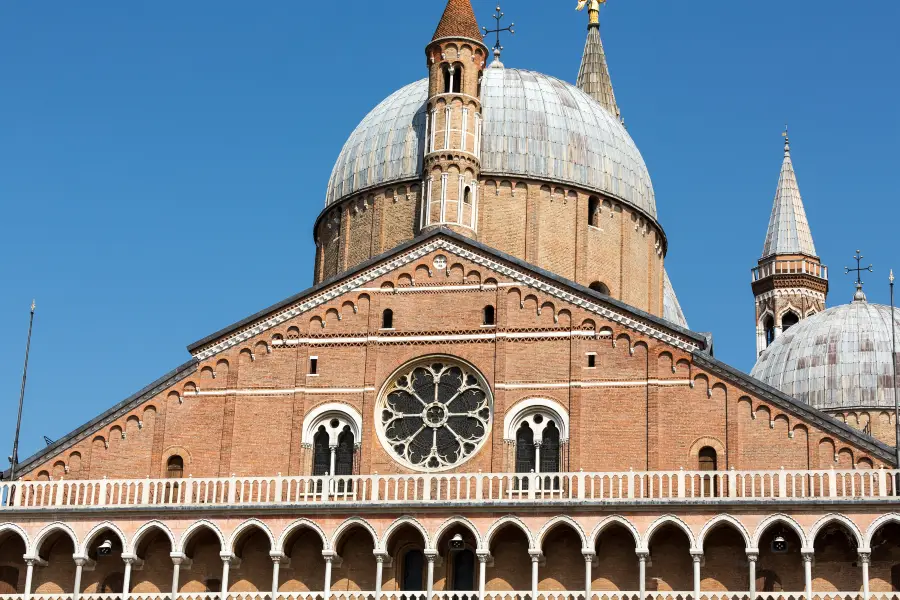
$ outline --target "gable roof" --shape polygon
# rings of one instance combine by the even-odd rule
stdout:
[[[195,354],[193,358],[60,439],[19,463],[19,473],[25,473],[76,444],[87,435],[133,410],[163,390],[195,373],[201,359],[221,351],[215,342],[225,339],[238,343],[276,324],[272,318],[310,309],[301,307],[308,304],[314,307],[357,287],[362,283],[412,262],[438,248],[483,265],[529,285],[631,328],[690,351],[697,365],[768,402],[866,450],[887,464],[895,464],[894,449],[712,357],[710,335],[691,331],[467,238],[445,228],[438,228],[425,235],[401,245],[354,268],[254,314],[188,346],[188,350]]]

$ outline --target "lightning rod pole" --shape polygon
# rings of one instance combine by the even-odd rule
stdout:
[[[18,414],[12,453],[9,480],[14,482],[18,460],[17,454],[25,393],[27,376],[27,372],[35,309],[35,302],[33,301],[30,308],[30,317],[28,334],[25,357],[23,373],[18,409]]]

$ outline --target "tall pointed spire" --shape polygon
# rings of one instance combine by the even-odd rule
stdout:
[[[814,257],[817,256],[793,166],[791,156],[789,139],[785,130],[784,158],[764,246],[762,258],[778,254],[802,254]]]
[[[445,10],[433,37],[432,41],[439,39],[451,37],[462,38],[469,38],[480,42],[483,38],[476,18],[470,0],[448,0]]]
[[[592,4],[589,10],[590,18],[587,37],[582,60],[577,79],[577,86],[598,101],[611,115],[621,120],[621,114],[616,102],[605,53],[600,35],[598,14],[599,10],[599,1],[596,7]]]

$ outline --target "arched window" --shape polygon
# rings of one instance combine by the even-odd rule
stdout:
[[[470,205],[471,203],[471,190],[470,186],[466,186],[464,189],[463,200],[464,205]]]
[[[718,470],[716,449],[707,446],[700,449],[698,456],[699,470],[702,472],[714,472]],[[704,497],[711,497],[717,495],[717,481],[714,475],[703,476],[702,482],[703,486],[703,493]]]
[[[355,440],[354,435],[349,425],[346,425],[338,437],[338,445],[336,451],[336,458],[335,475],[353,475],[353,465],[355,446]]]
[[[444,82],[443,89],[443,93],[449,93],[452,91],[453,71],[453,67],[448,65],[444,65],[443,70],[443,78]]]
[[[423,575],[424,559],[424,555],[422,551],[418,549],[410,549],[403,555],[402,572],[400,583],[401,591],[422,591],[424,588],[423,583],[424,579]]]
[[[789,328],[795,325],[799,322],[799,318],[797,314],[792,311],[789,311],[782,316],[782,332],[786,332]]]
[[[318,429],[314,436],[313,445],[313,476],[320,476],[328,474],[330,469],[330,435],[323,424]]]
[[[773,343],[775,338],[775,334],[774,321],[771,316],[767,316],[764,321],[764,329],[765,333],[766,347],[767,347]]]
[[[559,472],[559,466],[560,434],[559,430],[553,421],[549,421],[544,429],[542,436],[541,453],[541,473],[554,473]]]
[[[598,281],[594,281],[596,282],[591,283],[589,287],[592,290],[605,295],[609,295],[610,291],[607,285]]]
[[[588,222],[590,226],[596,227],[600,227],[600,202],[599,198],[593,196],[589,198],[588,211]]]
[[[491,305],[486,305],[483,310],[483,324],[488,326],[495,325],[495,308]]]
[[[528,422],[523,422],[516,433],[516,473],[529,473],[536,470],[535,460],[536,456],[534,441],[534,433]]]
[[[390,309],[384,309],[382,316],[382,329],[392,329],[394,325],[393,324],[393,311]]]
[[[451,68],[452,90],[455,93],[461,93],[462,89],[461,83],[463,78],[464,70],[463,66],[459,63],[455,63]]]
[[[179,479],[183,478],[184,472],[184,461],[182,457],[178,455],[173,455],[167,460],[166,477],[168,478],[175,479]]]

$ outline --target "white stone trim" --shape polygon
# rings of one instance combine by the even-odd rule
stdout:
[[[565,408],[554,400],[543,398],[529,398],[515,404],[504,416],[504,440],[515,440],[517,430],[523,422],[528,421],[534,432],[535,440],[540,440],[543,430],[546,426],[548,417],[555,422],[560,432],[560,442],[566,442],[569,437],[569,416]],[[543,423],[535,423],[532,418],[539,414],[546,418]]]
[[[357,443],[361,442],[362,424],[362,416],[354,407],[343,403],[332,402],[317,406],[308,412],[304,418],[302,431],[301,442],[311,444],[319,425],[325,424],[328,432],[331,445],[337,445],[338,437],[344,426],[349,425],[354,435],[354,441]],[[336,419],[340,424],[335,428],[324,422]]]
[[[507,266],[486,255],[469,250],[446,238],[438,238],[396,256],[322,291],[279,310],[274,313],[204,346],[192,353],[196,359],[203,360],[229,349],[253,337],[332,300],[396,269],[400,268],[437,250],[445,251],[506,276],[518,282],[611,321],[690,353],[700,348],[700,344],[668,333],[660,326],[639,321],[620,310],[577,295],[558,285],[537,278],[516,267]]]

